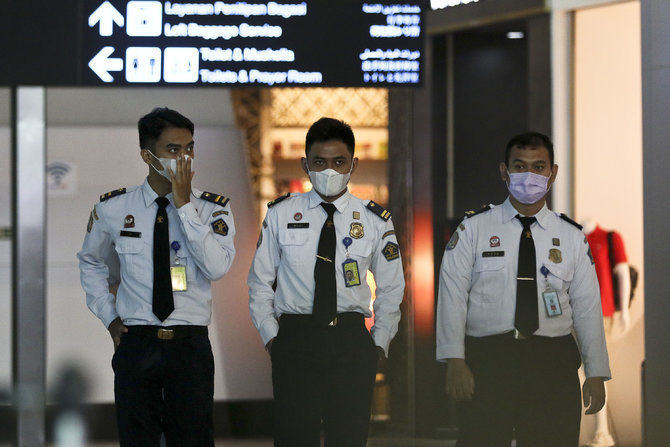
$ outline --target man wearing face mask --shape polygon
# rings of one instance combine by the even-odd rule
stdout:
[[[459,404],[459,447],[509,447],[514,436],[518,447],[578,447],[582,396],[587,415],[598,412],[605,403],[604,383],[610,376],[597,279],[589,247],[581,227],[562,214],[549,211],[545,198],[559,171],[553,160],[553,143],[543,134],[531,132],[513,137],[506,146],[505,161],[500,164],[500,176],[511,194],[502,205],[487,207],[466,217],[448,241],[441,266],[437,316],[437,360],[447,362],[446,391]],[[583,360],[586,379],[581,396],[577,371]]]
[[[207,327],[211,318],[211,282],[220,278],[230,269],[235,253],[233,238],[236,230],[227,197],[192,189],[194,150],[194,125],[188,118],[169,108],[157,108],[138,121],[141,160],[147,165],[148,175],[141,186],[119,189],[102,195],[91,213],[82,249],[77,255],[80,262],[81,282],[87,298],[87,305],[109,330],[115,351],[112,362],[120,446],[159,447],[162,433],[168,446],[213,446],[213,387],[214,365]]]
[[[322,421],[326,445],[330,447],[366,447],[372,394],[378,364],[386,358],[391,340],[397,331],[404,288],[404,279],[398,244],[389,212],[374,202],[357,198],[348,192],[347,184],[359,161],[354,157],[355,140],[351,128],[344,122],[330,118],[322,118],[311,126],[306,136],[305,155],[301,162],[313,185],[311,192],[295,195],[287,194],[269,203],[248,278],[251,316],[271,357],[275,408],[275,447],[319,447]],[[374,302],[374,326],[369,334],[363,318],[370,316],[371,293],[365,278],[368,269],[373,273],[376,283],[376,298]]]

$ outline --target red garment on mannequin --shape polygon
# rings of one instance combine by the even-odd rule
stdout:
[[[603,316],[612,316],[615,311],[612,270],[614,266],[610,266],[608,242],[607,238],[608,232],[597,226],[594,230],[586,236],[594,259],[597,277],[599,283]],[[612,237],[613,257],[615,264],[624,263],[628,263],[623,242],[619,234],[614,232]]]

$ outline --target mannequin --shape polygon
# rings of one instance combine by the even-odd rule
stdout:
[[[615,265],[611,268],[607,236],[608,232],[599,227],[595,221],[588,219],[582,222],[583,230],[586,235],[592,252],[600,287],[606,337],[610,338],[613,326],[613,318],[615,313],[613,280],[618,281],[618,298],[620,305],[619,313],[622,331],[626,332],[630,326],[629,306],[631,285],[630,280],[629,266],[621,238],[617,233],[613,233],[612,246]],[[592,447],[606,447],[615,445],[614,440],[610,432],[608,421],[607,404],[602,410],[595,415],[595,431],[593,439],[588,445]]]

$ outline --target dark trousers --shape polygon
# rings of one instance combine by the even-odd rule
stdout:
[[[372,393],[376,374],[376,348],[361,314],[348,314],[351,318],[344,321],[340,317],[337,326],[314,326],[308,316],[285,315],[281,317],[279,333],[272,344],[272,375],[275,405],[275,447],[313,447],[320,446],[321,423],[323,419],[325,447],[365,447],[368,433]]]
[[[577,447],[581,416],[581,393],[577,370],[582,362],[573,336],[551,338],[545,337],[531,337],[525,340],[515,340],[510,333],[491,337],[467,337],[465,342],[466,362],[473,372],[475,383],[475,392],[472,401],[459,402],[459,434],[458,447],[509,447],[515,433],[518,447]]]
[[[186,446],[213,447],[213,390],[214,364],[210,342],[207,335],[198,335],[184,339],[162,340],[154,337],[125,333],[111,363],[115,373],[115,397],[120,443],[121,447],[159,447],[162,432],[165,436],[167,447],[182,447]]]

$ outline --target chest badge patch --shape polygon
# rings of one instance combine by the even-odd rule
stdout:
[[[552,262],[557,264],[562,262],[562,254],[560,250],[556,249],[550,249],[549,252],[549,260]]]
[[[360,219],[360,212],[358,211],[353,211],[353,219]]]
[[[398,245],[392,242],[388,242],[384,247],[382,250],[382,253],[387,261],[391,261],[396,259],[399,258],[400,254],[399,253],[399,249]]]
[[[552,245],[555,246],[560,246],[560,239],[558,238],[552,238]]]
[[[500,247],[500,238],[497,236],[492,236],[489,241],[490,243],[490,247]]]
[[[355,239],[359,239],[363,237],[364,235],[364,228],[362,223],[358,222],[352,222],[350,228],[350,236]]]
[[[223,219],[219,219],[211,223],[214,233],[224,236],[228,235],[228,227],[224,220]]]
[[[299,212],[298,212],[294,214],[294,217],[293,215],[295,221],[300,221],[302,219],[303,215]]]
[[[135,224],[133,215],[127,215],[124,220],[124,228],[134,228]]]

